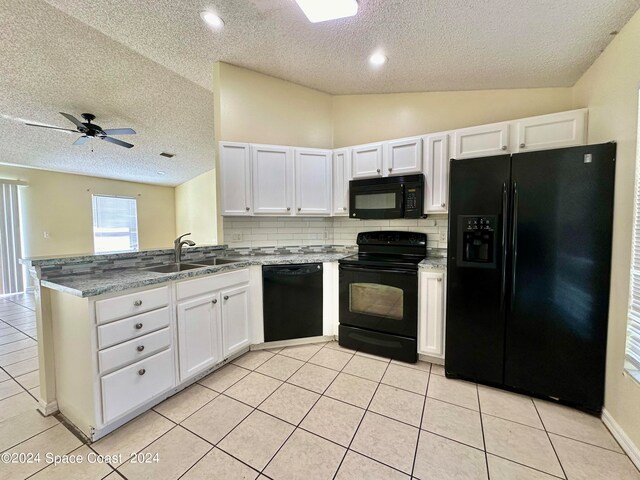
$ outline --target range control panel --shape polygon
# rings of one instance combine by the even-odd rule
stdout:
[[[481,216],[477,217],[469,216],[465,216],[464,219],[465,230],[470,231],[475,230],[479,230],[494,231],[496,226],[495,224],[496,220],[496,216],[491,216],[483,217]]]

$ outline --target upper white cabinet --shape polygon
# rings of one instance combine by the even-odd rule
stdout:
[[[349,195],[348,190],[350,174],[349,169],[351,152],[349,148],[334,150],[333,157],[333,214],[337,216],[348,215]]]
[[[515,152],[522,152],[574,146],[586,144],[586,131],[587,109],[577,110],[522,119],[516,122],[517,136]]]
[[[449,134],[437,134],[424,137],[424,165],[426,189],[425,198],[425,213],[442,213],[447,212],[448,208],[449,149]]]
[[[224,142],[221,142],[219,146],[220,152],[220,159],[219,163],[220,169],[221,200],[222,215],[237,216],[251,214],[251,169],[249,144]]]
[[[379,177],[383,177],[383,160],[384,150],[382,142],[373,144],[361,145],[352,148],[351,174],[353,179]]]
[[[421,136],[404,139],[385,142],[386,153],[385,154],[385,175],[397,175],[421,173],[422,169],[422,151],[423,145]]]
[[[418,338],[418,349],[419,353],[441,358],[444,357],[445,308],[445,274],[440,272],[420,272],[419,283],[420,294],[419,311]]]
[[[295,149],[296,203],[296,215],[331,215],[332,189],[332,151],[316,149]]]
[[[509,146],[509,122],[498,123],[456,130],[454,134],[454,158],[461,159],[506,154],[510,153]]]
[[[293,167],[293,157],[292,148],[268,145],[251,145],[252,180],[253,190],[253,213],[257,215],[293,215],[293,192],[294,188]]]
[[[222,319],[223,357],[228,358],[235,353],[250,345],[249,323],[250,319],[249,294],[249,288],[248,283],[244,285],[221,291],[221,309]]]

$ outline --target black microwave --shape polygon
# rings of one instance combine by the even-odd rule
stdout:
[[[349,181],[349,218],[367,219],[423,218],[424,186],[424,174],[357,180]]]

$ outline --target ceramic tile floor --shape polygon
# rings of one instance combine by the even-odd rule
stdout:
[[[421,362],[413,366],[346,350],[334,342],[247,353],[94,444],[84,445],[54,418],[45,418],[34,412],[35,402],[24,390],[0,401],[0,451],[72,453],[86,456],[91,452],[107,455],[134,452],[159,456],[159,463],[90,464],[53,466],[37,465],[0,465],[0,480],[29,478],[42,479],[239,479],[434,479],[551,480],[555,478],[577,479],[640,479],[640,474],[598,418],[555,404],[443,377],[442,367]]]

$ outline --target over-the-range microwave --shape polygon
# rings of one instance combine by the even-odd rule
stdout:
[[[421,218],[423,214],[424,188],[424,174],[357,180],[349,181],[349,218],[364,219],[386,219],[409,218]]]

